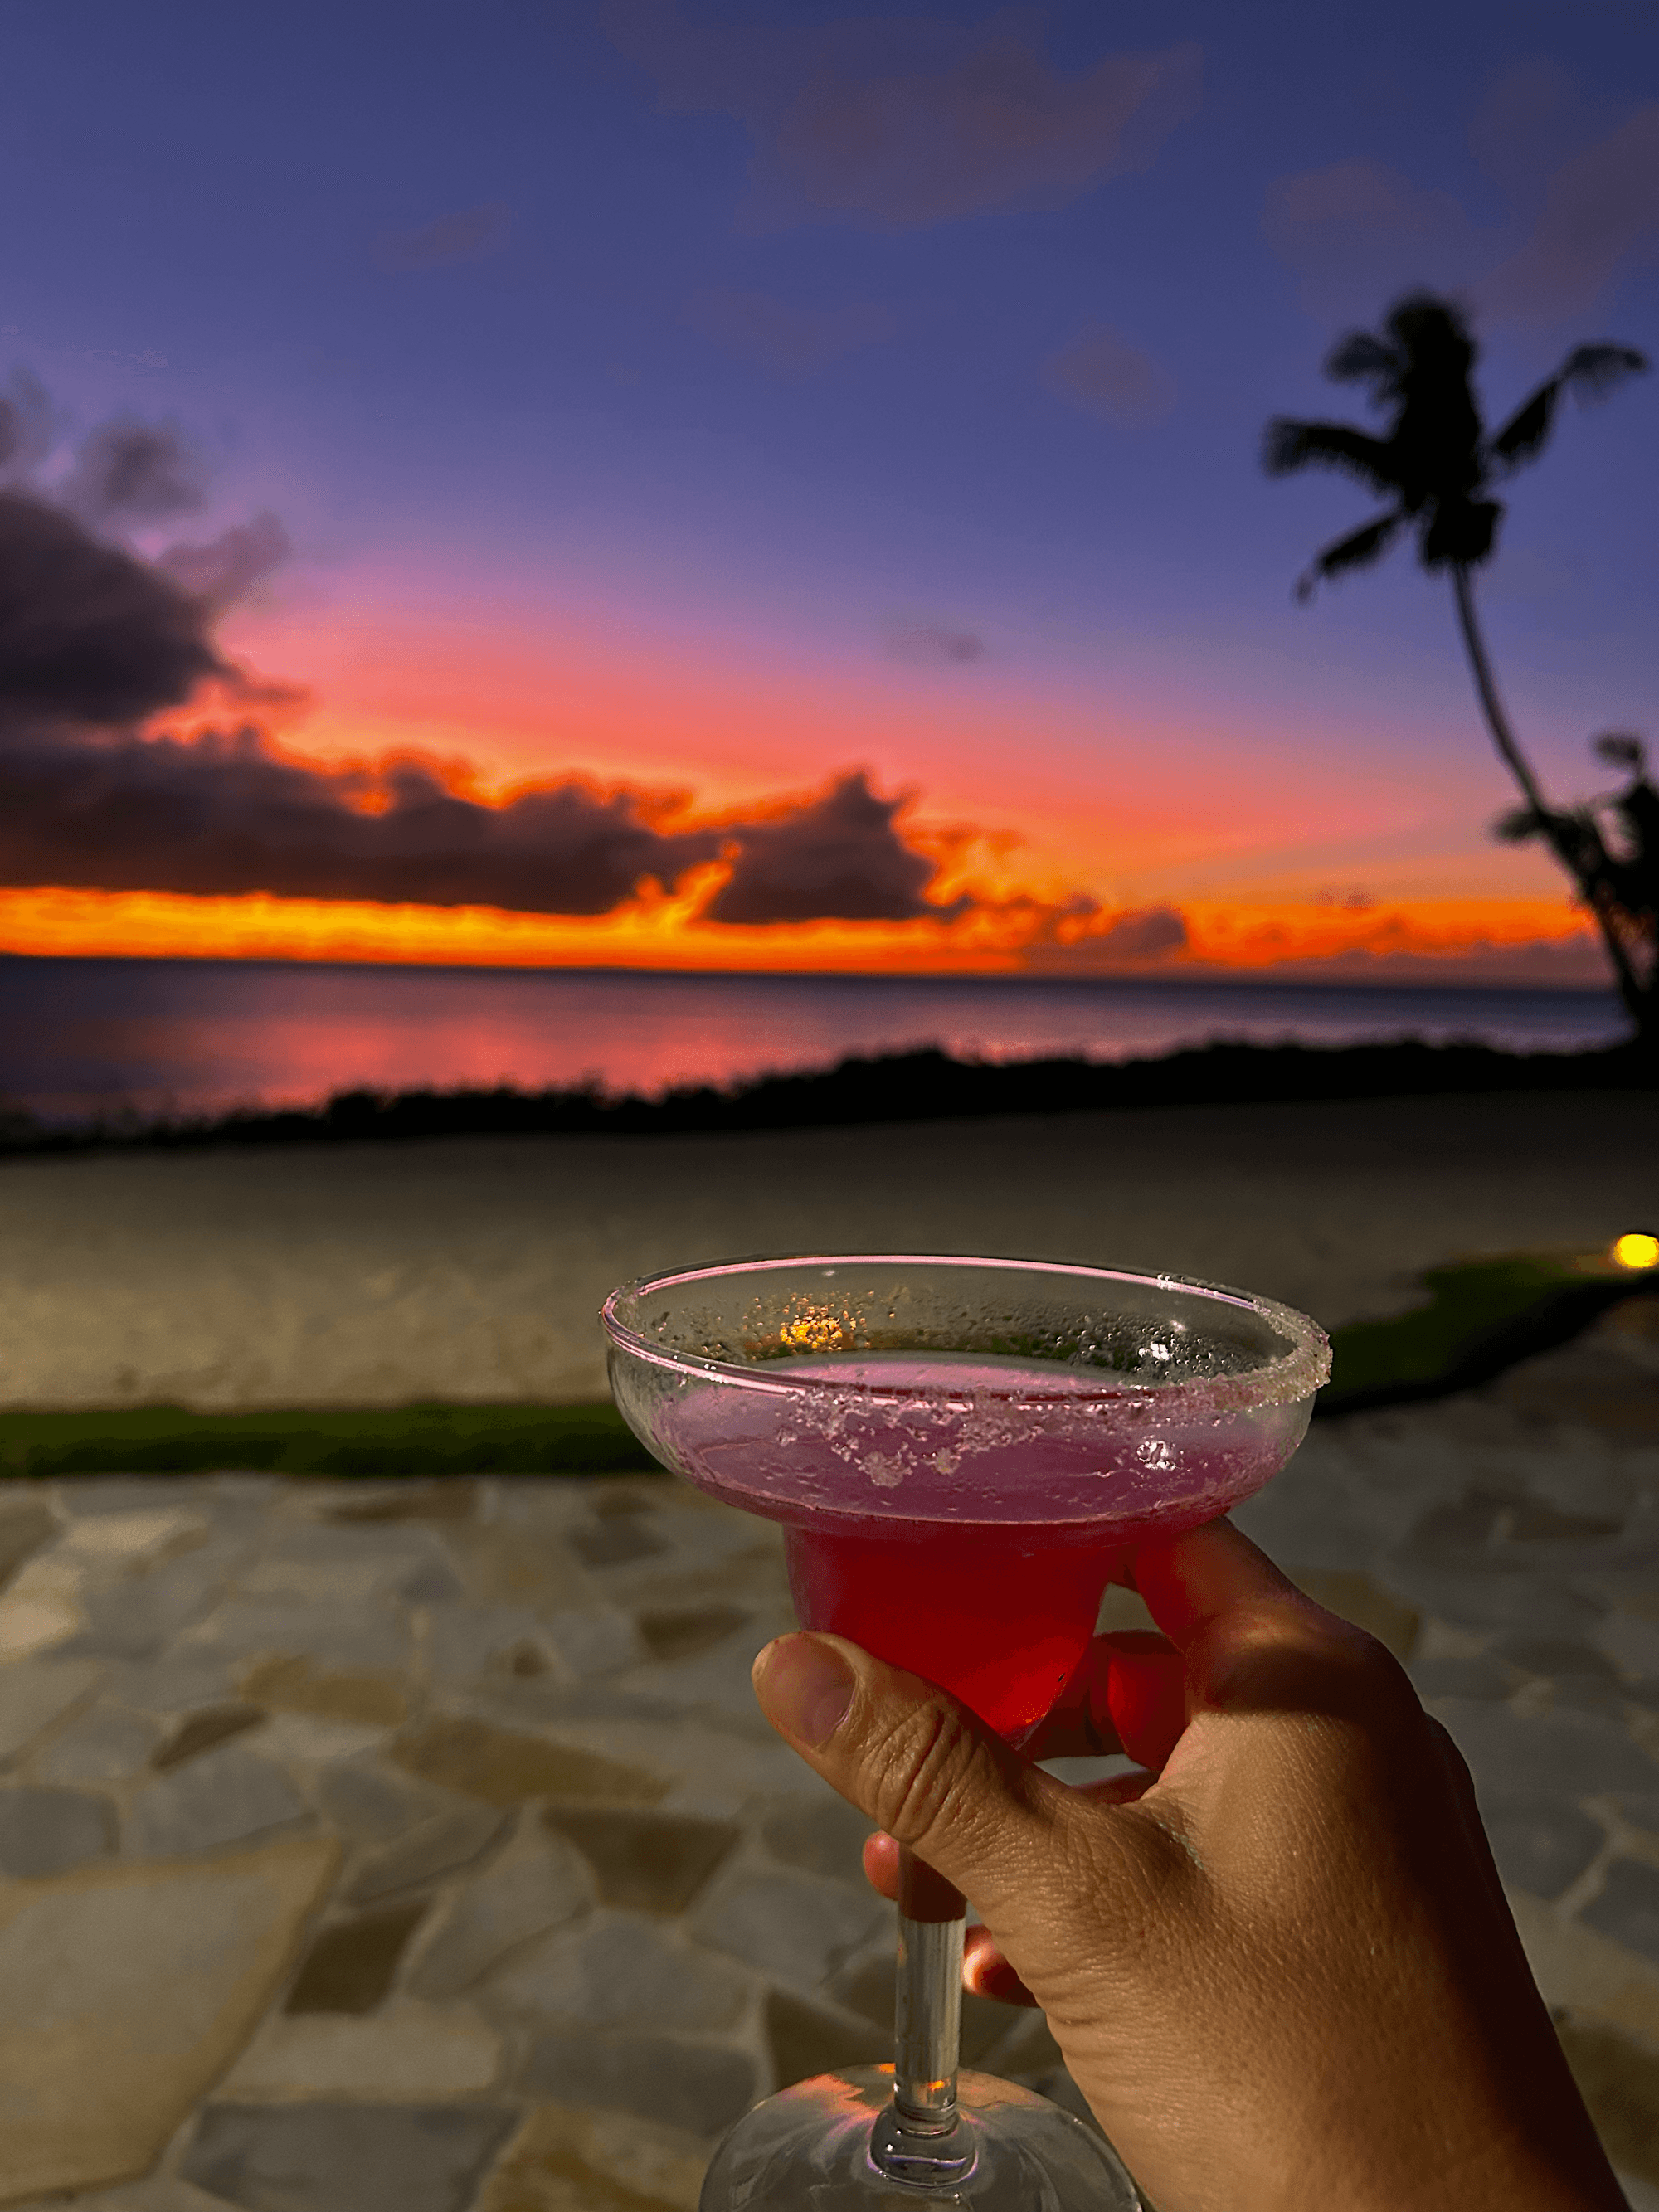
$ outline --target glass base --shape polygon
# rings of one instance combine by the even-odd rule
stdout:
[[[1033,2092],[989,2075],[964,2071],[958,2078],[959,2125],[935,2177],[927,2177],[925,2144],[910,2137],[919,2154],[905,2178],[878,2169],[871,2157],[872,2131],[880,2125],[890,2142],[891,2065],[851,2069],[798,2083],[766,2100],[738,2121],[719,2145],[702,2185],[699,2212],[890,2212],[933,2203],[972,2209],[972,2212],[1146,2212],[1143,2198],[1109,2146],[1077,2119]]]

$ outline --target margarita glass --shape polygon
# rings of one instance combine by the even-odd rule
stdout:
[[[1139,1543],[1212,1520],[1266,1483],[1297,1448],[1330,1361],[1324,1335],[1309,1319],[1266,1298],[1173,1277],[1024,1261],[855,1255],[742,1261],[655,1276],[617,1291],[604,1306],[612,1393],[635,1433],[662,1462],[717,1498],[784,1524],[791,1586],[802,1626],[839,1634],[947,1689],[1012,1745],[1030,1738],[1085,1656],[1112,1569]],[[960,1894],[905,1852],[901,1858],[896,2064],[817,2077],[773,2096],[737,2124],[718,2149],[703,2190],[703,2212],[805,2204],[822,2212],[931,2196],[988,2212],[1120,2212],[1141,2202],[1110,2149],[1060,2107],[1011,2084],[957,2070],[963,1904]]]

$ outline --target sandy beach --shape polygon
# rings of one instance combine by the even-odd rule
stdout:
[[[713,1137],[488,1139],[9,1159],[0,1164],[0,1405],[46,1409],[173,1403],[198,1408],[580,1399],[605,1392],[596,1309],[616,1282],[655,1267],[749,1253],[821,1248],[980,1251],[1171,1269],[1270,1292],[1335,1324],[1409,1305],[1420,1270],[1448,1258],[1542,1246],[1592,1246],[1659,1219],[1655,1105],[1644,1097],[1617,1093],[1221,1107]]]

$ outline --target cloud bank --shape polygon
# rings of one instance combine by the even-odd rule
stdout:
[[[823,797],[784,812],[772,820],[732,824],[730,834],[738,848],[732,874],[703,910],[703,919],[731,924],[798,921],[825,917],[862,921],[902,921],[927,917],[949,921],[972,903],[964,896],[948,906],[930,904],[923,895],[936,872],[936,862],[903,843],[894,822],[904,801],[883,799],[872,791],[865,775],[854,773],[838,780]]]
[[[185,738],[80,730],[0,716],[0,884],[228,896],[247,894],[584,916],[611,913],[651,884],[672,890],[696,869],[722,860],[726,872],[703,918],[729,923],[951,919],[963,906],[931,906],[924,895],[938,864],[908,844],[894,821],[902,802],[878,798],[860,772],[844,776],[820,796],[714,824],[679,823],[683,800],[625,787],[604,791],[575,778],[520,789],[495,805],[453,789],[433,762],[405,756],[370,769],[332,767],[284,756],[255,726]]]
[[[721,863],[709,916],[731,922],[951,918],[961,906],[933,907],[925,896],[939,864],[908,844],[896,822],[902,801],[878,798],[862,771],[843,775],[822,793],[707,823],[690,821],[684,797],[563,778],[521,787],[496,805],[469,794],[428,759],[405,755],[368,768],[307,761],[284,752],[255,724],[181,737],[145,726],[209,684],[252,702],[263,695],[218,649],[213,630],[222,611],[286,556],[289,543],[276,518],[263,514],[200,544],[177,543],[152,562],[106,532],[201,506],[203,471],[177,432],[122,420],[92,431],[51,494],[37,480],[52,447],[50,404],[33,382],[16,380],[0,405],[0,461],[15,489],[0,489],[0,882],[6,885],[364,901],[591,917],[612,911],[650,884],[670,890],[709,863]]]
[[[1613,125],[1591,113],[1565,75],[1548,64],[1522,64],[1497,81],[1472,122],[1470,143],[1482,167],[1510,196],[1516,217],[1508,226],[1478,227],[1451,193],[1426,189],[1368,157],[1280,178],[1268,188],[1263,209],[1263,233],[1272,250],[1299,275],[1304,307],[1325,320],[1368,319],[1380,296],[1418,285],[1467,291],[1483,314],[1499,320],[1547,325],[1595,310],[1626,272],[1651,258],[1659,241],[1659,101],[1650,101]]]
[[[597,915],[628,898],[643,875],[670,881],[719,849],[711,834],[668,835],[641,820],[635,794],[599,793],[574,783],[520,793],[505,806],[490,807],[449,791],[429,763],[397,760],[374,772],[322,768],[280,757],[260,732],[250,726],[192,738],[79,737],[48,730],[0,734],[0,882],[119,890],[139,889],[221,896],[262,891],[278,896],[453,906],[485,904],[522,911]]]
[[[743,122],[753,143],[748,227],[773,228],[817,214],[888,229],[914,228],[998,209],[1058,209],[1110,175],[1144,168],[1197,104],[1200,52],[1189,43],[1152,53],[1111,55],[1076,77],[1062,76],[1024,33],[1025,16],[1012,11],[976,27],[925,18],[844,18],[810,28],[684,21],[674,0],[606,0],[599,23],[621,52],[656,80],[659,106],[672,112],[726,112]]]
[[[1637,255],[1659,244],[1659,101],[1645,106],[1619,129],[1564,164],[1550,179],[1541,215],[1527,242],[1481,283],[1479,295],[1488,312],[1519,320],[1547,322],[1594,308]]]
[[[90,534],[72,515],[18,493],[0,493],[0,716],[92,725],[138,720],[185,698],[199,679],[228,671],[210,638],[209,607],[185,592],[165,572]]]

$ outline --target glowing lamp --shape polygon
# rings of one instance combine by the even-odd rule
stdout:
[[[1620,1267],[1636,1271],[1650,1269],[1659,1265],[1659,1238],[1650,1234],[1632,1232],[1619,1236],[1612,1248],[1612,1258]]]

